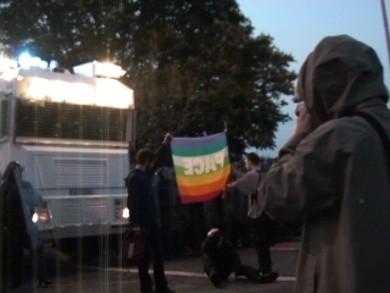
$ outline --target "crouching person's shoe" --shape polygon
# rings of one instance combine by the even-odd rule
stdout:
[[[221,287],[222,285],[222,283],[217,274],[213,274],[209,276],[210,280],[216,288]]]
[[[279,276],[279,274],[278,272],[274,272],[270,271],[268,272],[260,272],[257,278],[257,283],[263,284],[268,283],[274,282]]]

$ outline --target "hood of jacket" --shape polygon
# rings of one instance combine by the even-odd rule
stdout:
[[[309,55],[300,69],[297,86],[297,91],[298,99],[303,100],[309,112],[316,122],[321,124],[329,120],[337,118],[359,110],[360,108],[379,103],[386,104],[388,100],[388,92],[383,80],[383,68],[374,50],[365,44],[354,39],[346,35],[332,36],[324,38]]]

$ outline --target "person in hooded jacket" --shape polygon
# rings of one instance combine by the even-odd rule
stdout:
[[[273,164],[259,188],[259,195],[264,212],[280,222],[294,222],[303,221],[303,228],[300,252],[297,268],[295,292],[390,292],[390,189],[389,158],[380,136],[368,122],[357,114],[363,112],[374,118],[383,128],[386,136],[390,137],[390,113],[386,105],[388,98],[388,91],[383,82],[383,68],[374,50],[369,46],[346,35],[325,37],[309,55],[300,70],[297,87],[297,100],[304,102],[304,107],[300,110],[295,133],[279,152],[278,160]]]
[[[39,206],[41,199],[35,192],[30,182],[22,180],[22,174],[24,167],[17,161],[11,161],[8,165],[2,177],[2,183],[0,187],[0,214],[3,224],[1,228],[4,239],[2,255],[2,261],[4,261],[4,279],[1,285],[4,287],[17,288],[27,285],[26,275],[24,271],[24,248],[31,250],[33,256],[33,268],[38,280],[38,286],[42,288],[48,287],[51,283],[47,278],[44,244],[39,234],[36,226],[32,225],[32,222],[26,223],[26,220],[30,222],[35,206]],[[27,207],[27,211],[24,205],[25,203]]]

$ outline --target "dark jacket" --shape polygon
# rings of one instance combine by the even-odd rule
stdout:
[[[20,241],[26,248],[30,248],[32,245],[31,240],[30,242],[31,236],[28,234],[32,232],[28,229],[34,225],[30,224],[28,228],[25,221],[24,212],[28,212],[24,210],[16,183],[8,182],[3,182],[1,188],[0,195],[3,201],[3,208],[2,213],[4,228],[6,232],[5,235],[8,239],[17,237]],[[27,213],[28,220],[31,220],[32,213]]]
[[[126,185],[128,189],[128,199],[127,203],[130,213],[130,226],[133,227],[147,228],[155,227],[158,223],[159,216],[156,196],[154,188],[154,182],[153,173],[134,168],[130,173],[126,179]]]
[[[388,99],[388,92],[384,85],[382,67],[374,51],[369,47],[347,36],[325,37],[308,57],[300,71],[298,85],[298,94],[303,99],[308,111],[319,125],[313,132],[296,134],[285,145],[280,152],[278,161],[271,167],[259,189],[260,195],[265,212],[277,220],[287,222],[303,221],[304,225],[299,259],[297,269],[296,292],[355,292],[390,292],[390,177],[387,156],[380,138],[374,129],[362,118],[352,115],[357,112],[363,111],[376,118],[390,137],[390,113],[386,106]]]

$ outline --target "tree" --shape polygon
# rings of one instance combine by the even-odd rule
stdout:
[[[286,122],[290,117],[281,111],[284,104],[283,95],[292,94],[295,74],[288,69],[289,63],[293,61],[293,57],[280,51],[274,46],[272,37],[267,35],[254,36],[249,20],[242,15],[235,0],[216,1],[212,0],[172,0],[168,1],[148,0],[115,0],[107,1],[81,0],[75,1],[16,0],[10,1],[1,1],[0,18],[2,25],[0,29],[0,41],[13,53],[28,47],[47,58],[58,58],[67,66],[96,59],[109,59],[123,65],[127,71],[125,81],[134,88],[138,115],[137,125],[138,145],[155,147],[160,143],[165,132],[169,131],[178,136],[198,136],[222,131],[226,124],[229,130],[230,148],[233,154],[239,155],[248,147],[264,148],[273,146],[278,123]]]

